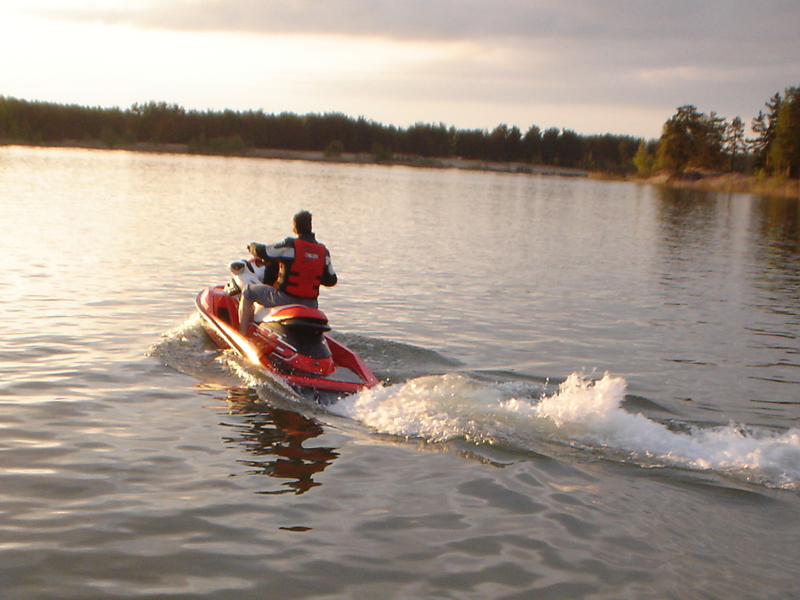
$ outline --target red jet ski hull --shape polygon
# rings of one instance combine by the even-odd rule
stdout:
[[[283,380],[298,391],[316,390],[348,395],[379,384],[378,380],[361,358],[346,346],[323,332],[328,330],[327,319],[321,311],[298,305],[275,307],[261,323],[254,324],[246,337],[239,334],[238,309],[239,297],[229,295],[224,286],[211,286],[198,294],[196,304],[202,318],[204,329],[221,349],[231,348],[269,374]],[[292,344],[290,339],[284,334],[287,326],[291,327],[300,320],[302,328],[318,329],[322,348],[314,348],[314,353],[305,354]]]

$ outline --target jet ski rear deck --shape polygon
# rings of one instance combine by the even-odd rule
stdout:
[[[266,372],[284,381],[299,392],[318,391],[331,392],[342,397],[379,384],[378,380],[358,354],[328,335],[330,328],[326,315],[320,310],[300,305],[287,305],[262,310],[246,336],[240,335],[238,312],[239,294],[229,286],[218,285],[207,288],[198,294],[196,302],[205,329],[219,347],[232,349]]]

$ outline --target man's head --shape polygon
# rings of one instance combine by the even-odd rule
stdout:
[[[293,221],[295,233],[299,235],[312,233],[312,214],[305,210],[303,210],[294,215]]]

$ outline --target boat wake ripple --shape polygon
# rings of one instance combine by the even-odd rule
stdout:
[[[800,490],[800,430],[777,431],[731,424],[705,428],[684,423],[677,427],[626,411],[623,406],[626,395],[626,380],[606,374],[600,381],[591,381],[576,373],[571,375],[553,395],[545,395],[543,386],[530,383],[510,382],[490,384],[456,373],[440,376],[429,376],[371,390],[349,397],[329,408],[333,412],[359,421],[381,433],[440,442],[462,439],[478,444],[492,444],[520,451],[541,452],[543,445],[556,443],[595,453],[604,458],[651,468],[671,467],[696,471],[711,471],[751,483],[785,489]]]
[[[521,380],[508,373],[508,381],[487,381],[459,372],[459,364],[435,352],[410,345],[339,332],[336,337],[358,352],[374,370],[384,385],[347,397],[325,409],[331,413],[358,421],[376,433],[439,443],[461,440],[474,444],[485,444],[513,451],[540,453],[554,444],[610,460],[651,468],[673,468],[715,473],[750,483],[781,489],[800,490],[800,429],[782,431],[734,424],[701,427],[674,419],[662,422],[626,410],[626,380],[606,374],[601,380],[591,380],[578,373],[571,374],[555,391],[539,381]],[[262,400],[302,401],[300,397],[249,366],[233,352],[222,352],[206,337],[197,314],[164,336],[148,353],[172,368],[208,383],[229,387],[248,387],[257,389]]]

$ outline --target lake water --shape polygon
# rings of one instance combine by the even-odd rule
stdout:
[[[9,600],[130,598],[311,599],[619,599],[800,598],[800,206],[797,201],[660,189],[632,184],[508,174],[99,151],[0,147],[0,597]],[[285,393],[229,353],[218,352],[202,331],[193,303],[200,289],[227,280],[227,263],[243,256],[249,241],[274,242],[290,234],[291,216],[302,207],[314,212],[317,237],[329,246],[341,283],[320,298],[337,334],[362,355],[385,385],[323,409]]]

